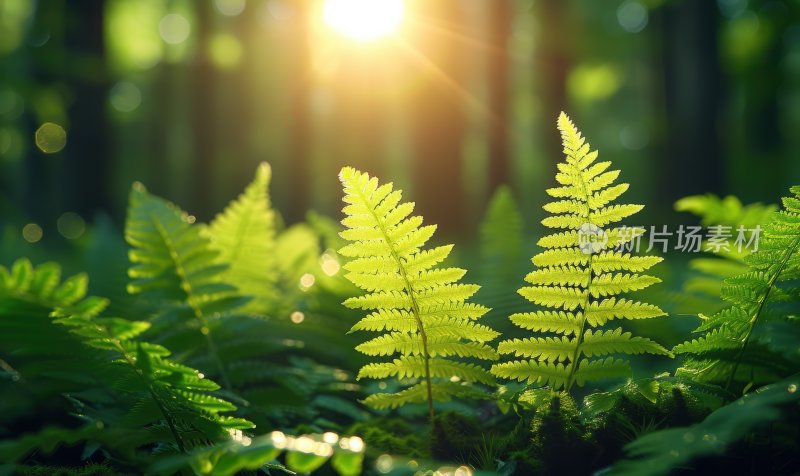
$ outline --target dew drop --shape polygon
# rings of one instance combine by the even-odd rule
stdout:
[[[797,390],[797,384],[790,384],[787,389],[788,393],[792,394],[796,392]]]

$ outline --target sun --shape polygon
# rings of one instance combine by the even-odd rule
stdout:
[[[394,33],[402,22],[404,15],[404,5],[403,0],[326,0],[323,9],[323,17],[326,24],[339,33],[354,40],[365,42],[376,40]]]

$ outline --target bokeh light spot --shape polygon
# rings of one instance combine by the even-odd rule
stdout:
[[[246,0],[214,0],[214,4],[219,12],[226,16],[236,16],[242,13],[246,5]]]
[[[66,212],[59,217],[57,221],[57,228],[59,233],[64,237],[68,239],[76,239],[83,235],[86,229],[85,222],[81,216],[73,212]]]
[[[404,4],[402,0],[326,0],[323,9],[323,18],[325,23],[340,34],[358,41],[371,41],[394,33],[401,23],[404,17]]]
[[[329,276],[333,276],[337,274],[341,267],[338,261],[334,255],[335,252],[331,250],[328,250],[321,256],[320,261],[320,265],[322,270],[325,274]]]
[[[22,231],[22,235],[25,240],[30,243],[35,243],[41,240],[43,236],[43,230],[38,224],[34,223],[29,223],[24,226]]]
[[[617,18],[620,25],[625,31],[632,33],[637,33],[643,30],[647,26],[649,19],[648,9],[642,3],[632,0],[630,0],[623,3],[617,10]]]
[[[211,40],[209,46],[209,54],[212,62],[222,69],[232,69],[240,63],[243,55],[243,49],[240,41],[232,35],[228,34],[216,34]]]
[[[375,466],[378,471],[385,474],[390,472],[393,468],[394,463],[393,459],[390,455],[386,454],[382,454],[377,458]]]
[[[299,285],[301,290],[306,291],[314,285],[315,281],[315,276],[309,273],[305,273],[300,279]]]
[[[164,16],[159,23],[159,32],[162,38],[166,43],[176,45],[181,43],[187,40],[191,31],[191,26],[188,20],[183,15],[172,13]]]
[[[110,91],[110,101],[115,110],[122,112],[131,112],[137,109],[141,103],[142,97],[141,92],[137,86],[129,82],[122,81],[115,84]]]
[[[571,96],[579,100],[590,101],[604,99],[614,94],[620,88],[622,81],[622,76],[616,68],[609,64],[601,64],[595,65],[587,64],[583,64],[574,68],[570,73],[568,79],[568,89]]]
[[[302,323],[304,321],[305,317],[304,313],[300,311],[295,311],[290,315],[290,319],[293,323],[298,324]]]
[[[42,152],[50,154],[59,152],[65,147],[67,138],[66,131],[60,125],[50,122],[46,122],[39,127],[35,133],[35,141],[37,146]]]

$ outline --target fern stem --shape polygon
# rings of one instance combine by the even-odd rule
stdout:
[[[201,333],[205,336],[207,345],[212,358],[218,368],[219,374],[225,389],[231,390],[231,385],[223,363],[219,355],[218,350],[205,317],[201,309],[196,303],[194,297],[194,292],[191,284],[187,278],[186,271],[180,261],[174,245],[167,231],[156,216],[151,216],[156,229],[167,247],[176,272],[181,282],[181,287],[187,296],[187,301],[195,317],[199,322],[201,326]]]
[[[574,377],[577,369],[577,365],[581,352],[581,346],[583,342],[585,327],[588,320],[586,316],[586,312],[589,304],[591,284],[594,276],[592,272],[592,261],[593,255],[590,255],[587,265],[587,269],[589,276],[585,290],[584,301],[581,307],[581,317],[582,315],[580,326],[576,339],[576,343],[574,351],[570,361],[570,368],[565,386],[565,392],[569,392],[574,382]]]
[[[421,317],[421,313],[415,295],[414,289],[411,283],[406,270],[400,257],[397,253],[385,227],[383,222],[371,206],[366,206],[376,223],[391,251],[391,256],[396,262],[407,292],[411,301],[413,315],[417,324],[417,330],[422,343],[423,357],[425,365],[425,377],[427,397],[429,419],[432,425],[435,416],[433,404],[432,385],[432,380],[430,370],[430,357],[428,349],[427,335]],[[365,203],[369,204],[369,198],[364,195],[362,190],[356,188]]]
[[[581,308],[581,321],[579,331],[576,337],[576,345],[570,363],[570,368],[565,385],[565,391],[568,393],[574,383],[577,366],[581,353],[581,346],[583,342],[585,328],[587,321],[586,313],[588,308],[590,296],[590,291],[594,275],[592,271],[592,264],[594,255],[591,247],[586,269],[589,275],[584,292],[584,299]],[[590,197],[587,185],[579,168],[577,163],[572,164],[576,171],[576,175],[579,179],[581,191],[583,195],[583,203],[585,203],[585,219],[587,223],[591,223],[591,209],[589,203]]]
[[[800,236],[794,240],[792,245],[787,249],[781,259],[780,265],[770,278],[765,291],[759,302],[754,314],[748,322],[749,326],[744,338],[743,344],[736,357],[733,369],[728,378],[726,383],[725,390],[729,391],[744,355],[749,344],[752,333],[770,294],[775,284],[788,263],[790,258],[797,250],[800,245]]]

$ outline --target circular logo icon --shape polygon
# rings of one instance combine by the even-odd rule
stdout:
[[[602,228],[590,223],[584,223],[578,230],[578,245],[582,252],[586,254],[593,254],[601,251],[606,247],[608,240],[608,235]]]

